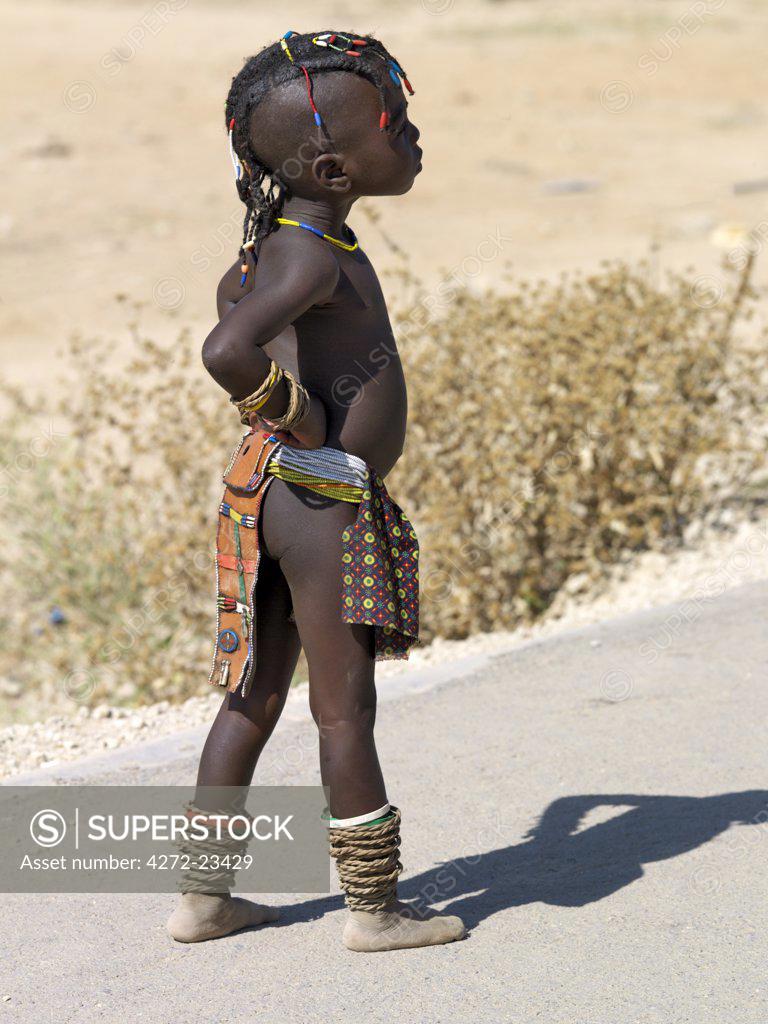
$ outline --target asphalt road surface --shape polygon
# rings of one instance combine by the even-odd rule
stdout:
[[[5,895],[0,906],[0,1018],[19,1024],[82,1022],[189,1024],[244,1022],[525,1022],[609,1024],[748,1024],[768,1021],[766,865],[768,861],[768,788],[764,771],[768,706],[768,582],[735,589],[717,599],[654,610],[548,639],[483,661],[459,677],[381,702],[377,730],[390,798],[403,811],[402,898],[423,900],[462,916],[471,931],[464,941],[441,947],[365,955],[348,952],[339,941],[344,913],[338,888],[323,896],[264,896],[282,909],[279,924],[196,946],[176,945],[164,931],[174,896]],[[315,728],[303,719],[282,722],[266,753],[258,782],[315,783],[317,779]],[[104,784],[192,781],[197,760],[194,742],[184,752],[169,742],[167,756],[81,767],[78,780]]]

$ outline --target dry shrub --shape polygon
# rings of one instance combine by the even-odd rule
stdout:
[[[397,317],[411,395],[407,453],[389,483],[415,522],[422,546],[423,634],[453,636],[505,627],[544,609],[567,577],[614,561],[620,553],[680,537],[684,523],[741,486],[755,462],[749,418],[764,390],[757,348],[734,343],[734,325],[745,313],[747,290],[743,281],[711,309],[696,304],[690,278],[673,276],[664,290],[652,286],[645,270],[610,265],[596,275],[479,296],[457,289],[442,316],[424,315],[431,304],[417,299]],[[214,622],[213,542],[221,472],[241,428],[199,365],[199,345],[187,337],[162,347],[134,331],[131,363],[117,370],[104,343],[79,341],[73,346],[73,376],[61,393],[67,434],[39,448],[33,435],[46,399],[30,405],[19,392],[7,391],[12,409],[0,427],[0,459],[7,472],[2,501],[10,535],[0,557],[6,599],[0,612],[0,685],[6,694],[29,694],[26,713],[40,717],[65,700],[136,703],[164,697],[176,699],[204,690]]]
[[[104,342],[74,341],[71,352],[73,373],[57,409],[65,432],[54,437],[41,458],[19,459],[18,452],[35,452],[35,438],[29,439],[40,405],[29,406],[18,390],[9,392],[14,408],[0,439],[6,466],[19,463],[4,500],[12,537],[1,561],[6,591],[11,597],[0,618],[3,674],[7,690],[31,689],[39,699],[55,705],[63,699],[118,703],[167,697],[182,698],[200,690],[212,640],[214,596],[213,542],[221,469],[240,432],[236,418],[228,417],[214,388],[200,369],[199,346],[183,334],[173,345],[161,346],[133,331],[131,362],[117,369]],[[65,621],[56,622],[59,609]]]
[[[733,339],[737,323],[750,316],[747,274],[723,283],[722,296],[689,275],[670,274],[663,289],[651,284],[649,267],[607,263],[593,276],[563,276],[558,283],[518,284],[511,293],[479,295],[456,290],[438,318],[433,314],[435,295],[418,298],[399,315],[411,400],[406,454],[392,476],[392,487],[416,523],[423,550],[421,574],[425,634],[453,637],[507,627],[546,608],[569,575],[597,572],[624,552],[680,540],[685,524],[742,487],[755,466],[761,444],[752,427],[765,395],[764,346]]]

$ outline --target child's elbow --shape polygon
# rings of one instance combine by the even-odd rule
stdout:
[[[225,332],[220,331],[217,326],[206,338],[202,347],[202,361],[205,368],[215,380],[226,374],[227,368],[232,359],[231,346]]]

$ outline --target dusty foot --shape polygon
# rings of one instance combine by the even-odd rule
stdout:
[[[279,914],[276,908],[257,904],[239,897],[187,893],[182,895],[179,903],[167,923],[168,932],[178,942],[195,942],[222,937],[240,929],[272,922],[278,919]]]
[[[369,952],[442,944],[463,938],[466,932],[463,922],[456,916],[440,915],[433,912],[419,912],[413,907],[396,900],[390,909],[372,912],[362,911],[350,911],[342,936],[345,946],[352,951]]]

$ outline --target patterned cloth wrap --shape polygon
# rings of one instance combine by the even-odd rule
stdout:
[[[251,685],[255,658],[255,592],[260,557],[258,522],[264,495],[275,476],[335,499],[359,504],[356,521],[342,532],[341,615],[344,622],[366,624],[374,626],[376,660],[408,657],[409,648],[417,641],[419,615],[418,542],[410,521],[388,493],[381,477],[364,460],[332,448],[298,449],[283,444],[273,436],[254,431],[246,434],[235,450],[224,475],[225,492],[219,510],[217,537],[217,634],[209,683],[247,695]]]

